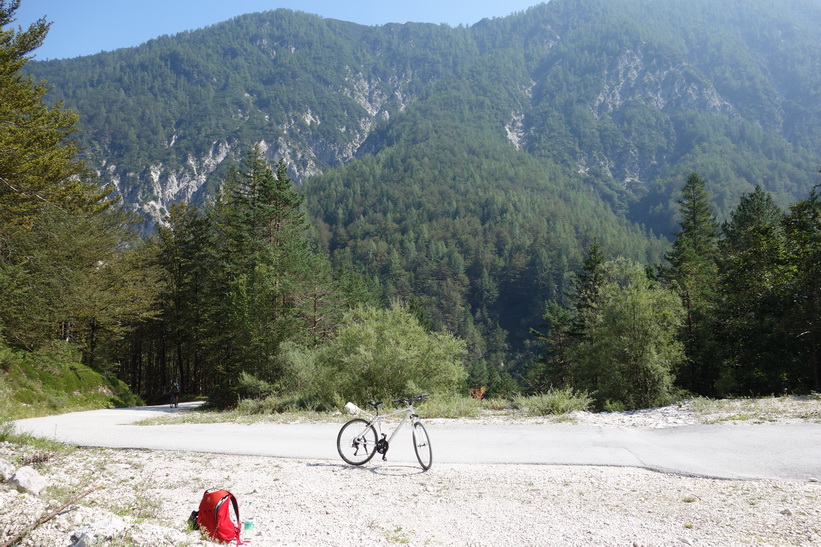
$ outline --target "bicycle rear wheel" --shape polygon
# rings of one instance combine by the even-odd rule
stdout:
[[[432,450],[429,438],[425,428],[421,422],[416,422],[413,427],[413,439],[415,452],[418,460],[423,470],[428,470],[432,464]]]
[[[337,447],[339,454],[344,461],[351,465],[362,465],[368,462],[374,455],[376,451],[377,435],[376,430],[371,426],[369,422],[360,418],[356,418],[343,425],[339,432],[337,440]]]

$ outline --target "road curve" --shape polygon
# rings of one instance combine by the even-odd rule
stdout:
[[[426,423],[431,439],[435,462],[469,464],[535,464],[629,466],[688,475],[733,479],[821,480],[821,423],[744,425],[734,424],[689,426],[663,429],[638,429],[560,424],[488,425],[429,419]],[[13,421],[17,431],[80,446],[201,452],[307,459],[338,460],[335,443],[340,423],[306,424],[239,424],[233,423],[142,426],[133,423],[165,413],[183,412],[192,408],[193,403],[184,403],[176,410],[165,405],[89,411]],[[413,462],[415,457],[412,449],[410,429],[406,428],[396,436],[388,452],[388,462]]]

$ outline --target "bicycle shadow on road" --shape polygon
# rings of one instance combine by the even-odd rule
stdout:
[[[380,465],[369,465],[357,466],[335,463],[324,463],[316,462],[307,464],[308,467],[320,467],[335,468],[344,471],[348,471],[358,473],[368,472],[374,475],[389,477],[407,477],[420,475],[426,472],[417,465],[405,464],[400,462],[394,463],[384,463]]]

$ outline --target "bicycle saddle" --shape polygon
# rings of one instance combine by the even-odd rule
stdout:
[[[368,404],[373,407],[373,408],[378,409],[379,406],[383,404],[383,401],[369,401]]]

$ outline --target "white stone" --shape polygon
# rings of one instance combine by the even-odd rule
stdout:
[[[353,415],[357,414],[361,412],[361,410],[358,406],[351,402],[348,402],[345,406],[344,408],[347,413]]]
[[[0,459],[0,480],[5,481],[9,480],[13,475],[16,469],[12,464],[5,460]]]
[[[29,466],[24,466],[16,471],[7,482],[13,487],[17,488],[18,490],[36,495],[47,485],[46,480],[33,468]]]

